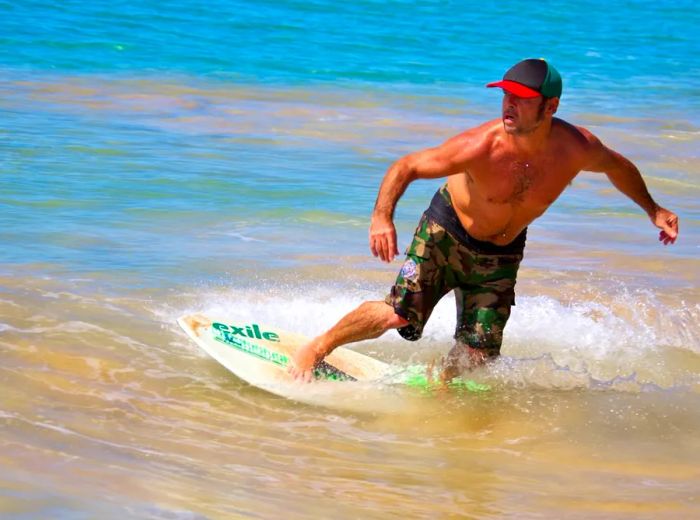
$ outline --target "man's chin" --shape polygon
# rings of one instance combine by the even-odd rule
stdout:
[[[503,125],[505,132],[509,134],[513,134],[518,133],[518,128],[512,120],[507,119],[503,119]]]
[[[516,124],[512,121],[503,120],[503,124],[504,130],[507,134],[512,135],[528,135],[534,133],[540,125],[535,125],[531,127],[524,127]]]

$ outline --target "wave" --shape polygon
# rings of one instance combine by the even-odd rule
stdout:
[[[608,390],[636,392],[694,389],[700,382],[700,375],[691,368],[700,361],[700,305],[678,302],[675,306],[664,303],[651,291],[623,291],[613,293],[596,292],[578,298],[573,295],[519,297],[506,330],[501,357],[494,363],[476,370],[468,376],[480,382],[503,387],[525,387],[562,390],[575,389]],[[157,309],[158,318],[172,324],[177,316],[191,312],[202,312],[217,316],[234,316],[238,319],[253,321],[312,336],[323,332],[362,301],[381,299],[382,295],[351,287],[329,286],[298,287],[283,285],[256,289],[206,288],[192,294],[185,305]],[[419,342],[408,344],[392,331],[378,339],[354,344],[352,348],[391,363],[400,368],[417,364],[428,366],[447,352],[451,346],[454,326],[454,306],[449,296],[438,304]]]

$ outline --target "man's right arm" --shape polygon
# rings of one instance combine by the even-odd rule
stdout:
[[[417,179],[423,179],[444,177],[465,171],[477,153],[479,138],[478,129],[473,129],[450,139],[440,146],[409,154],[394,163],[388,170],[381,184],[371,220],[369,241],[372,254],[386,262],[391,262],[398,253],[395,225],[393,223],[393,216],[396,205],[410,183]]]

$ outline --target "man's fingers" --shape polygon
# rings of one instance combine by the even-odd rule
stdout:
[[[382,237],[381,244],[380,255],[380,259],[385,262],[387,261],[387,247],[386,240]]]
[[[387,251],[387,261],[391,261],[398,254],[396,237],[395,233],[391,233],[388,238]]]
[[[373,240],[372,252],[375,257],[378,257],[383,260],[384,258],[384,250],[382,241],[380,237],[374,237]]]
[[[673,242],[676,240],[679,232],[679,225],[678,218],[679,217],[675,216],[671,218],[670,218],[668,223],[672,233],[668,233]]]
[[[371,251],[374,257],[378,257],[384,261],[385,255],[385,249],[382,237],[378,236],[374,236],[371,241]]]
[[[382,260],[386,262],[391,262],[398,253],[397,249],[397,245],[396,234],[394,231],[387,231],[382,238],[383,253]]]
[[[397,248],[397,236],[395,227],[390,219],[382,217],[373,217],[369,232],[370,249],[374,257],[378,257],[385,262],[391,262],[398,253]]]
[[[675,240],[676,237],[678,233],[677,230],[677,221],[673,222],[668,220],[662,228],[666,235],[670,238]]]
[[[379,257],[382,261],[391,262],[396,255],[398,254],[396,240],[395,236],[391,233],[384,233],[386,234],[372,236],[370,242],[370,249],[374,257]]]
[[[676,214],[663,208],[658,208],[654,222],[657,227],[661,229],[658,239],[666,245],[675,243],[679,232],[679,220]]]
[[[665,246],[666,245],[675,243],[676,239],[676,237],[674,237],[670,236],[667,232],[662,230],[659,235],[659,241],[663,242]]]

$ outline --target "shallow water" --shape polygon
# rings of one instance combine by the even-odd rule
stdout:
[[[271,283],[259,290],[212,287],[130,290],[122,294],[96,289],[97,280],[44,278],[2,279],[2,431],[2,511],[12,517],[134,516],[147,518],[304,517],[346,516],[381,517],[555,517],[565,513],[575,518],[689,518],[697,512],[698,446],[700,371],[697,305],[669,302],[648,291],[614,293],[611,299],[589,279],[584,290],[562,277],[556,298],[542,294],[520,297],[508,329],[502,360],[472,376],[493,388],[487,393],[439,392],[430,394],[381,385],[338,397],[312,388],[303,397],[317,406],[295,403],[245,385],[201,352],[181,333],[171,318],[195,310],[227,313],[309,333],[329,324],[369,292],[347,283],[342,290],[310,279]],[[428,364],[449,348],[452,302],[441,302],[420,345],[409,346],[393,335],[355,347],[397,365]]]
[[[446,14],[440,4],[281,2],[259,7],[240,2],[198,5],[180,0],[167,12],[153,2],[105,7],[74,3],[0,3],[0,352],[0,516],[11,518],[463,518],[684,519],[699,516],[700,344],[700,187],[697,7],[688,2],[669,7],[650,2],[615,7],[565,2],[539,7],[520,2],[483,4],[478,14],[462,8]],[[645,216],[601,175],[581,174],[544,217],[532,225],[500,360],[469,375],[492,389],[486,393],[421,391],[383,384],[329,390],[299,386],[299,403],[245,385],[196,348],[174,321],[194,310],[236,316],[313,336],[365,299],[382,299],[401,264],[381,265],[368,254],[367,222],[383,173],[394,159],[498,115],[500,95],[482,87],[524,53],[552,58],[566,78],[560,116],[590,129],[639,165],[656,200],[679,213],[681,236],[675,246],[663,247]],[[394,333],[352,347],[401,368],[434,363],[450,348],[455,309],[449,296],[437,308],[420,343],[405,343]],[[400,248],[406,246],[417,220],[440,182],[412,184],[396,211]]]

